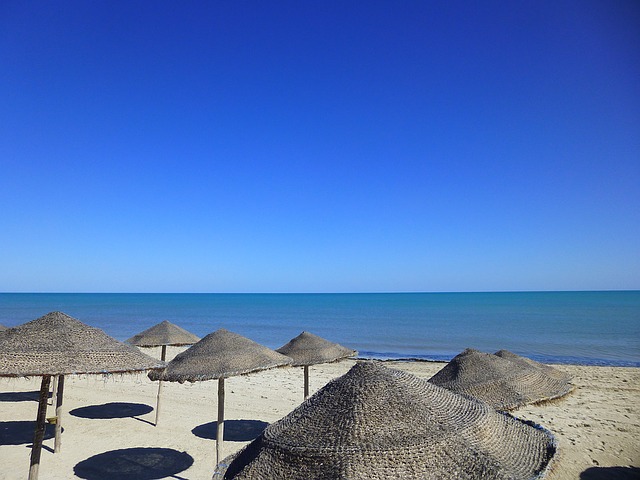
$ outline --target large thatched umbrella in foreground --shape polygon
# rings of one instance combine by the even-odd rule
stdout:
[[[568,381],[572,378],[554,369],[557,373],[550,376],[549,372],[552,367],[544,366],[505,351],[499,351],[500,355],[481,352],[473,349],[466,349],[454,358],[428,381],[454,392],[471,396],[486,402],[498,410],[510,410],[527,404],[540,402],[561,397],[570,392],[574,387]]]
[[[216,439],[216,464],[222,457],[224,414],[224,382],[225,378],[259,371],[291,364],[291,359],[236,333],[230,332],[224,329],[219,329],[205,337],[187,350],[179,354],[161,371],[151,371],[148,376],[152,380],[176,381],[180,383],[218,379],[218,415]]]
[[[195,344],[200,340],[200,338],[184,329],[166,320],[165,320],[126,340],[127,343],[141,347],[154,347],[161,346],[161,360],[166,361],[166,352],[167,346],[183,346]],[[160,408],[160,400],[163,381],[159,381],[157,396],[156,409],[155,425],[158,424]]]
[[[76,374],[92,374],[125,373],[161,368],[165,364],[141,352],[137,349],[114,339],[99,329],[91,327],[61,312],[53,312],[35,320],[7,330],[0,335],[0,376],[11,377],[41,376],[42,378],[36,429],[31,455],[30,480],[37,479],[43,437],[45,428],[47,397],[52,376],[59,376],[56,406],[56,451],[60,445],[62,403],[65,375]]]
[[[546,430],[497,411],[484,403],[458,395],[405,372],[387,368],[375,363],[360,362],[344,375],[330,382],[284,418],[268,426],[259,437],[238,453],[220,463],[213,479],[258,480],[294,478],[315,479],[361,479],[384,480],[398,478],[409,480],[444,478],[519,480],[540,478],[545,474],[555,453],[556,444],[552,434]]]
[[[333,362],[357,355],[357,351],[350,349],[329,341],[311,333],[304,331],[280,348],[276,349],[276,351],[293,359],[292,366],[304,366],[304,399],[308,398],[309,394],[309,366],[319,364]]]

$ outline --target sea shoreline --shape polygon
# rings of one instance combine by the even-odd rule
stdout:
[[[595,366],[606,367],[617,367],[640,368],[640,362],[635,362],[609,361],[593,359],[569,359],[561,360],[556,357],[548,357],[537,355],[531,355],[521,352],[513,352],[539,362],[551,365]],[[356,357],[358,360],[374,360],[384,362],[395,362],[393,361],[405,362],[448,363],[453,357],[445,356],[441,356],[437,358],[428,355],[420,356],[402,356],[399,354],[393,354],[370,352],[363,352]]]

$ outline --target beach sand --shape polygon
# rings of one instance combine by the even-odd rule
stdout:
[[[154,426],[157,385],[142,374],[106,376],[68,376],[65,385],[62,448],[61,453],[53,454],[53,437],[44,441],[39,479],[87,478],[92,479],[140,478],[125,475],[132,463],[119,461],[123,449],[132,449],[144,462],[155,464],[159,474],[145,478],[210,479],[215,467],[215,421],[217,414],[217,380],[191,384],[163,383],[160,425]],[[561,365],[557,367],[574,375],[575,390],[567,397],[543,405],[527,406],[512,412],[515,416],[537,422],[553,431],[558,441],[559,450],[548,478],[554,480],[640,478],[640,368],[573,366]],[[226,384],[224,455],[231,454],[245,445],[268,424],[287,414],[303,400],[303,368],[283,368],[227,379]],[[0,479],[22,479],[27,477],[40,378],[0,378]],[[310,367],[310,388],[312,392],[320,388],[330,380],[345,373],[355,362],[350,360],[338,363]],[[384,363],[390,367],[405,370],[423,378],[430,378],[444,363],[394,361]],[[48,416],[54,416],[54,407],[49,407]],[[121,418],[98,418],[115,415]]]

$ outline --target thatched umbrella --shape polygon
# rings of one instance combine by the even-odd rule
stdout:
[[[292,366],[304,366],[304,399],[308,398],[309,394],[309,366],[319,364],[333,362],[357,355],[357,351],[350,349],[329,341],[311,333],[304,331],[280,348],[276,349],[276,351],[293,359]]]
[[[482,352],[472,349],[466,349],[454,358],[428,381],[458,393],[472,396],[488,403],[498,410],[510,410],[531,403],[536,403],[561,397],[571,391],[573,387],[569,383],[568,378],[558,378],[551,376],[541,368],[537,368],[524,361],[513,361],[505,357]]]
[[[223,442],[224,408],[224,379],[230,377],[292,364],[291,359],[236,333],[230,332],[224,329],[219,329],[205,337],[187,350],[177,355],[173,360],[169,362],[164,370],[149,372],[149,378],[153,380],[176,381],[180,383],[218,379],[218,415],[216,439],[216,463],[222,458],[221,454]]]
[[[32,450],[29,479],[37,479],[45,423],[47,399],[52,376],[59,376],[56,406],[56,452],[60,447],[60,443],[62,404],[65,374],[91,374],[124,373],[162,368],[165,364],[132,347],[114,339],[99,329],[91,327],[61,312],[53,312],[35,320],[7,330],[0,335],[0,376],[15,377],[42,376],[36,428]]]
[[[556,444],[551,432],[497,411],[484,403],[458,395],[405,372],[388,368],[372,362],[359,362],[344,375],[330,382],[284,418],[268,426],[259,437],[238,453],[223,460],[213,478],[241,480],[288,478],[323,479],[328,478],[385,480],[395,477],[410,480],[443,478],[522,479],[540,478],[547,470],[556,450]]]
[[[566,382],[567,383],[573,379],[573,376],[556,368],[516,354],[507,350],[502,349],[494,353],[494,355],[507,359],[520,365],[526,367],[528,367],[539,370],[548,376],[554,379]]]
[[[3,326],[5,325],[0,324],[0,331],[3,331],[8,329],[10,327]]]
[[[161,360],[166,361],[166,352],[167,346],[183,346],[195,344],[200,340],[200,338],[184,329],[166,320],[161,322],[126,340],[127,343],[141,347],[154,347],[161,346]],[[155,424],[157,426],[159,418],[161,392],[163,382],[159,381],[157,396]]]

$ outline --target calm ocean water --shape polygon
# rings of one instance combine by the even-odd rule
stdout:
[[[56,310],[62,311],[88,324],[102,329],[119,340],[124,340],[166,318],[201,337],[222,327],[248,337],[271,348],[277,348],[304,330],[358,350],[361,356],[384,358],[414,358],[447,361],[468,346],[490,353],[502,348],[545,362],[640,366],[640,291],[608,291],[601,292],[451,293],[331,294],[95,294],[0,293],[0,324],[15,326]]]

